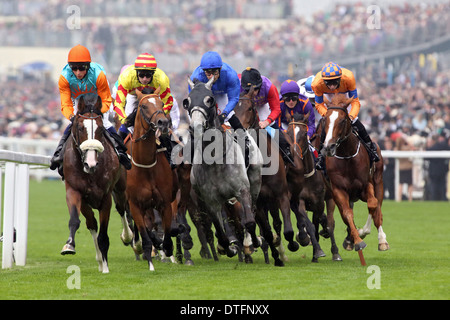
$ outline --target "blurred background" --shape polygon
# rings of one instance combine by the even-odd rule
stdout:
[[[122,65],[133,63],[139,53],[148,52],[154,55],[160,68],[169,76],[174,96],[180,103],[188,94],[186,78],[199,65],[202,54],[210,50],[219,52],[224,60],[240,73],[248,66],[256,68],[279,88],[283,81],[290,78],[297,80],[317,73],[326,62],[332,61],[354,72],[362,105],[360,117],[371,136],[383,149],[406,148],[417,150],[448,148],[450,132],[450,18],[450,1],[392,1],[270,0],[157,0],[70,0],[0,0],[0,136],[34,139],[58,140],[67,123],[61,114],[57,79],[67,60],[68,50],[78,43],[89,48],[93,61],[104,65],[111,85],[115,83]],[[429,162],[412,163],[414,186],[426,198],[425,183]]]

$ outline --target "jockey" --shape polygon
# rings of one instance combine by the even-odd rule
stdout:
[[[316,109],[321,116],[325,116],[327,109],[324,102],[324,95],[335,94],[345,94],[349,97],[353,97],[349,114],[353,129],[357,131],[358,134],[371,151],[369,155],[372,161],[376,162],[380,160],[377,153],[377,147],[372,141],[363,124],[358,120],[358,116],[360,108],[360,103],[357,92],[355,79],[353,74],[350,70],[340,67],[339,65],[329,61],[316,75],[311,86],[315,94]],[[325,158],[320,151],[321,151],[325,137],[324,131],[322,133],[318,161],[316,165],[317,169],[324,170]]]
[[[112,143],[119,157],[120,162],[127,169],[131,169],[131,164],[126,154],[126,149],[116,131],[109,120],[109,110],[112,100],[109,85],[106,77],[104,68],[98,63],[91,62],[90,52],[83,45],[77,45],[70,50],[68,56],[68,64],[64,67],[60,76],[58,84],[61,98],[61,109],[62,113],[71,123],[67,126],[51,160],[50,170],[54,170],[58,168],[58,171],[62,177],[62,164],[65,144],[70,134],[73,120],[77,110],[79,98],[83,96],[98,95],[102,101],[103,124],[106,130],[110,134],[107,136]]]
[[[311,87],[312,83],[314,80],[314,75],[312,75],[307,78],[304,78],[297,81],[297,83],[300,88],[300,94],[308,98],[310,103],[314,108],[315,104],[315,94]]]
[[[153,90],[161,86],[160,97],[164,105],[164,113],[168,116],[174,104],[174,100],[170,88],[170,81],[166,74],[161,69],[157,68],[157,62],[153,55],[146,53],[142,53],[136,59],[134,65],[130,65],[123,69],[116,83],[114,109],[118,116],[122,124],[118,131],[122,139],[125,139],[129,132],[134,133],[134,124],[126,122],[129,115],[129,120],[134,121],[137,104],[136,89],[142,91],[147,88]],[[172,148],[172,145],[169,138],[161,136],[160,141],[167,151],[166,155],[173,169],[174,165],[170,156]]]
[[[286,116],[287,112],[293,118],[294,113],[305,114],[309,113],[308,124],[308,140],[312,137],[315,132],[315,117],[314,110],[308,98],[300,93],[300,86],[293,80],[287,80],[282,83],[280,90],[281,99],[280,106],[281,113],[278,119],[278,124],[281,130],[287,130],[289,122]],[[285,153],[290,154],[290,145],[283,138],[280,142],[280,147]]]
[[[248,162],[248,153],[249,143],[247,135],[240,121],[233,111],[239,101],[240,89],[240,84],[238,76],[236,72],[231,66],[224,62],[219,54],[213,51],[208,51],[202,56],[200,65],[193,72],[191,76],[191,80],[197,79],[205,83],[209,81],[213,77],[215,79],[211,88],[213,94],[218,107],[219,120],[222,124],[227,121],[235,131],[237,135],[245,140],[245,150],[244,150],[246,166]],[[188,88],[190,93],[191,89],[192,88]]]
[[[278,128],[278,124],[275,120],[280,116],[280,107],[279,94],[277,89],[267,77],[261,75],[257,69],[248,67],[241,73],[241,91],[249,92],[252,86],[253,86],[257,93],[254,100],[259,118],[259,126],[263,129],[269,126],[276,128]]]

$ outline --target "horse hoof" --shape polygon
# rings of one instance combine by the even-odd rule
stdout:
[[[293,241],[289,243],[288,244],[288,249],[292,252],[296,252],[299,248],[299,244],[297,242]]]
[[[360,241],[362,242],[355,244],[355,251],[358,251],[363,249],[367,246],[365,242],[364,241]]]
[[[229,246],[231,247],[228,247],[227,252],[227,256],[230,258],[235,257],[233,256],[237,255],[238,251],[237,247],[233,246]]]
[[[191,259],[187,259],[189,260],[186,260],[184,264],[189,266],[193,266],[194,264],[194,263]]]
[[[279,267],[283,267],[285,266],[283,261],[279,259],[276,259],[275,262],[275,266]]]
[[[75,247],[69,244],[65,244],[61,252],[61,255],[65,255],[69,254],[73,255],[76,254]]]
[[[331,235],[327,232],[329,231],[323,230],[322,229],[319,233],[319,235],[326,239],[328,239],[330,236]]]
[[[303,233],[301,234],[306,236],[302,238],[300,238],[300,233],[297,233],[296,238],[297,242],[303,247],[305,247],[311,244],[311,240],[309,236],[309,235]]]
[[[332,260],[335,261],[342,261],[342,259],[340,255],[338,254],[333,254]]]
[[[348,251],[352,251],[354,247],[354,246],[353,242],[349,241],[350,240],[345,239],[343,243],[343,248]]]
[[[389,245],[386,241],[386,243],[380,243],[378,246],[378,250],[381,251],[385,251],[390,249]]]
[[[326,257],[326,255],[323,251],[322,249],[319,249],[314,255],[315,258],[319,258]]]

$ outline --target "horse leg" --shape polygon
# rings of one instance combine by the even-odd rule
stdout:
[[[282,261],[287,262],[288,258],[285,252],[285,250],[281,237],[281,232],[282,222],[280,218],[279,211],[278,207],[275,206],[271,207],[269,210],[272,218],[273,224],[273,230],[274,228],[276,234],[272,233],[273,237],[273,242],[279,253],[282,260]],[[264,217],[268,217],[267,213]]]
[[[113,198],[115,203],[115,207],[121,218],[122,226],[123,226],[123,230],[120,236],[121,240],[127,246],[132,242],[133,238],[133,233],[131,229],[132,226],[130,220],[126,214],[130,214],[127,212],[128,206],[126,198],[125,189],[121,187],[120,180],[116,185],[112,193]]]
[[[366,247],[366,243],[361,239],[354,223],[353,203],[351,206],[348,197],[348,195],[341,191],[334,188],[333,193],[335,201],[341,214],[342,219],[347,226],[349,235],[354,245],[355,250],[358,251],[363,249]],[[346,244],[345,246],[346,241],[344,241],[344,247],[347,251]]]
[[[299,230],[303,225],[306,229],[307,233],[309,236],[313,246],[313,255],[312,262],[318,262],[318,258],[325,257],[325,254],[321,248],[316,237],[317,233],[314,226],[309,219],[306,212],[304,207],[301,206],[302,202],[304,204],[301,200],[298,207],[293,206],[293,210],[297,218],[297,222]]]
[[[130,201],[129,204],[131,213],[137,229],[141,237],[142,245],[142,251],[148,262],[149,270],[154,272],[154,266],[152,262],[152,252],[153,244],[149,235],[147,229],[144,219],[145,212],[140,209],[139,206],[135,205],[133,201]]]
[[[72,254],[76,254],[75,247],[75,235],[77,230],[79,229],[80,223],[79,215],[81,207],[81,195],[75,191],[70,188],[66,187],[66,201],[68,208],[70,217],[68,227],[69,225],[69,237],[61,252],[61,255]]]
[[[81,211],[83,215],[86,219],[86,226],[87,228],[90,232],[93,239],[95,249],[96,253],[96,259],[98,263],[98,267],[100,272],[104,271],[103,270],[103,257],[99,247],[98,240],[98,226],[97,221],[95,218],[94,213],[91,207],[85,203],[83,202],[82,201],[81,210]]]
[[[172,208],[174,208],[168,202],[164,207],[162,211],[160,211],[162,216],[162,224],[164,231],[164,235],[163,246],[164,252],[170,259],[172,263],[176,263],[175,257],[173,255],[173,246],[172,235],[173,237],[172,230],[172,218],[173,220],[172,212]]]
[[[335,205],[334,200],[331,198],[326,200],[327,216],[327,231],[330,237],[331,243],[332,260],[335,261],[342,261],[342,259],[339,253],[338,247],[336,244],[334,233],[335,227],[334,213]]]
[[[292,198],[291,202],[286,194],[279,198],[279,207],[281,211],[283,217],[284,229],[283,233],[285,238],[288,242],[288,249],[293,252],[295,252],[299,249],[299,245],[294,239],[294,233],[291,220],[291,210]],[[298,204],[298,198],[297,200],[297,206]]]
[[[382,167],[379,163],[374,175],[373,180],[375,192],[375,196],[378,201],[377,207],[373,214],[374,223],[378,231],[378,251],[384,251],[389,250],[389,245],[386,239],[386,235],[383,231],[382,226],[383,218],[381,208],[383,200],[384,195]]]
[[[268,216],[264,211],[262,203],[257,204],[256,216],[256,220],[262,233],[264,239],[268,244],[270,248],[272,253],[272,257],[275,261],[275,266],[284,266],[284,262],[280,258],[279,253],[274,242],[273,234],[269,223]],[[269,262],[268,260],[264,261],[268,264]]]

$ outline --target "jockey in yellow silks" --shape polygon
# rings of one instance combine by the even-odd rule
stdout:
[[[349,116],[352,121],[352,126],[358,133],[358,134],[371,151],[369,154],[371,160],[376,162],[380,160],[377,153],[377,146],[373,143],[364,126],[358,119],[361,104],[358,96],[355,79],[353,73],[349,70],[341,67],[337,64],[329,61],[316,75],[311,85],[311,87],[315,94],[315,106],[317,111],[322,117],[326,115],[327,109],[324,102],[324,96],[331,101],[331,97],[326,96],[337,94],[345,94],[353,99],[350,107]],[[324,132],[322,131],[318,162],[316,166],[320,170],[324,170],[325,158],[320,151],[321,151],[325,137]]]
[[[167,76],[161,69],[157,68],[157,64],[154,56],[148,53],[143,53],[136,58],[134,65],[129,66],[120,74],[117,85],[117,91],[114,104],[114,111],[118,114],[120,122],[124,123],[127,117],[133,110],[133,102],[127,101],[127,96],[132,95],[135,99],[136,95],[135,90],[137,89],[141,91],[146,88],[150,88],[154,90],[161,86],[160,97],[164,104],[164,110],[165,114],[169,113],[173,105],[173,98],[171,94],[169,78]]]
[[[161,69],[157,68],[157,63],[155,57],[148,53],[142,53],[136,59],[134,65],[130,65],[124,69],[121,73],[114,89],[115,96],[114,109],[118,116],[122,124],[119,130],[119,134],[124,140],[129,133],[134,133],[134,127],[133,123],[126,123],[127,117],[131,115],[136,109],[136,89],[142,91],[147,88],[155,90],[160,86],[160,98],[164,104],[163,111],[170,120],[169,115],[174,104],[174,99],[171,93],[170,86],[170,81],[167,75]],[[172,168],[176,167],[171,157],[172,142],[168,136],[160,136],[159,139],[162,144],[167,150],[166,155]]]

